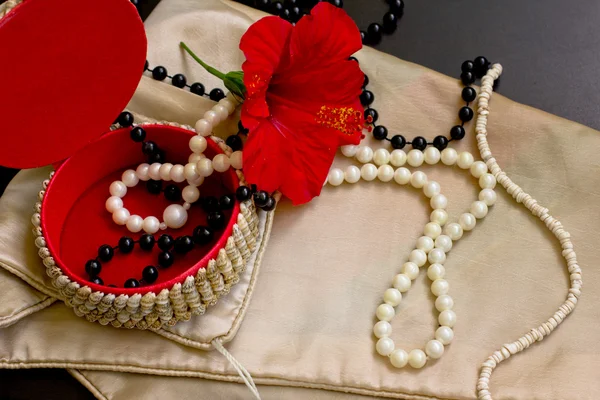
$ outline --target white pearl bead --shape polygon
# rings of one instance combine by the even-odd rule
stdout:
[[[184,166],[179,164],[175,165],[174,165],[170,172],[170,176],[171,180],[177,183],[181,183],[181,182],[185,181]]]
[[[428,260],[430,264],[443,264],[446,260],[446,254],[443,249],[439,248],[433,248],[428,255]]]
[[[200,192],[197,187],[196,187],[192,185],[187,185],[182,191],[182,197],[185,202],[192,203],[196,202],[199,198],[200,196]]]
[[[426,345],[425,350],[426,353],[430,358],[434,359],[438,359],[443,355],[444,351],[444,346],[440,341],[436,340],[430,340]]]
[[[398,167],[402,166],[406,163],[407,157],[406,153],[402,150],[398,149],[394,149],[396,150],[393,150],[390,156],[390,162],[394,167]]]
[[[135,170],[130,169],[123,172],[121,180],[128,187],[133,187],[135,186],[140,182]]]
[[[213,166],[214,170],[221,173],[226,172],[230,167],[230,163],[229,158],[227,155],[220,153],[222,154],[217,154],[213,159]]]
[[[448,201],[446,197],[442,194],[438,194],[438,195],[433,196],[430,201],[430,206],[434,209],[444,209],[447,207]]]
[[[401,292],[405,292],[409,290],[411,286],[411,280],[407,275],[403,274],[397,274],[394,278],[392,283],[393,287],[397,289]]]
[[[434,181],[429,181],[423,186],[423,191],[426,197],[430,198],[440,193],[441,189],[440,185],[438,182]]]
[[[448,293],[449,289],[449,283],[444,279],[437,279],[431,283],[431,290],[434,295],[436,296],[440,296]]]
[[[123,199],[117,196],[111,196],[106,200],[105,205],[107,211],[111,213],[112,213],[121,208],[123,208]]]
[[[160,167],[159,172],[160,179],[164,181],[170,181],[171,177],[170,172],[173,167],[173,164],[169,163],[165,163]]]
[[[414,262],[408,262],[403,264],[401,268],[401,273],[405,274],[407,276],[412,280],[416,279],[418,277],[419,273],[419,266]]]
[[[383,299],[385,303],[390,305],[394,307],[399,305],[402,299],[402,295],[400,291],[398,289],[392,288],[388,288],[384,293]]]
[[[115,181],[113,182],[112,182],[109,188],[109,193],[110,191],[111,196],[116,196],[121,198],[125,196],[127,192],[127,187],[123,182],[119,181]]]
[[[453,244],[452,240],[449,236],[445,235],[439,235],[435,240],[435,247],[440,248],[446,252],[447,254],[451,249]]]
[[[363,180],[367,181],[371,181],[375,179],[377,177],[378,171],[377,167],[373,164],[367,163],[368,164],[364,164],[361,168],[361,176]]]
[[[329,184],[333,186],[338,186],[342,184],[344,180],[344,174],[342,170],[338,168],[332,168],[329,172],[328,177],[327,179]]]
[[[395,311],[393,307],[391,305],[387,304],[381,304],[377,307],[376,314],[377,318],[380,320],[384,321],[388,321],[392,320],[395,315]]]
[[[363,145],[358,147],[358,149],[356,153],[356,157],[359,162],[364,163],[362,164],[368,163],[372,160],[373,156],[373,150],[368,146]]]
[[[415,149],[408,151],[407,157],[407,161],[410,166],[417,167],[421,166],[423,164],[424,158],[422,151]]]
[[[380,148],[375,151],[373,155],[373,161],[376,165],[381,166],[389,163],[390,159],[390,155],[389,151],[383,148]]]
[[[148,181],[150,178],[148,174],[149,172],[149,164],[145,163],[138,165],[138,166],[136,170],[136,176],[142,181]]]
[[[191,204],[188,202],[184,202],[183,207],[187,212],[191,207]]]
[[[210,135],[212,130],[212,124],[208,121],[205,119],[201,119],[196,122],[195,127],[195,131],[196,131],[198,135],[205,137]]]
[[[387,337],[391,335],[392,333],[392,326],[386,321],[378,321],[374,326],[373,331],[374,335],[378,338]]]
[[[459,218],[459,223],[461,227],[462,227],[464,231],[469,231],[475,228],[476,224],[476,219],[474,215],[470,213],[463,213]]]
[[[353,157],[356,155],[358,148],[358,146],[354,145],[346,145],[341,147],[341,151],[344,156],[349,157]]]
[[[448,236],[454,241],[456,241],[460,239],[463,235],[463,230],[461,226],[457,223],[451,223],[447,225],[446,225],[444,229],[444,233]]]
[[[347,182],[350,183],[355,183],[359,181],[361,177],[361,171],[357,166],[351,165],[346,168],[346,169],[344,173],[344,177]]]
[[[408,354],[405,350],[401,349],[396,349],[398,350],[393,351],[390,356],[390,360],[392,365],[397,368],[402,368],[407,365],[408,361]]]
[[[138,215],[131,215],[128,219],[126,223],[126,225],[127,229],[131,232],[136,233],[142,230],[143,222],[143,218]]]
[[[434,209],[430,215],[430,221],[438,223],[440,226],[444,226],[448,219],[448,215],[446,211],[443,209]]]
[[[204,119],[209,122],[212,126],[216,126],[220,121],[219,117],[216,112],[212,110],[207,110],[203,116],[203,120]]]
[[[198,178],[196,163],[189,163],[185,165],[184,170],[184,176],[186,180],[192,180]]]
[[[157,217],[151,216],[147,216],[143,221],[142,229],[147,233],[149,234],[153,234],[157,232],[158,232],[160,226],[160,222]]]
[[[167,228],[167,226],[165,222],[161,222],[159,226],[159,229],[162,230],[166,230]]]
[[[126,224],[129,217],[130,217],[130,213],[127,209],[123,208],[118,208],[120,209],[115,210],[112,215],[113,221],[118,225],[124,225]]]
[[[175,204],[171,204],[164,210],[163,215],[163,220],[169,228],[179,229],[186,224],[188,217],[188,213],[181,205]]]
[[[473,163],[474,162],[474,158],[472,154],[468,152],[462,152],[458,155],[457,164],[461,169],[469,169]]]
[[[492,174],[488,173],[482,175],[479,179],[479,184],[482,189],[494,189],[496,185],[496,179]]]
[[[189,142],[189,147],[192,152],[197,154],[204,153],[207,147],[207,141],[203,136],[197,135],[193,137],[192,137]]]
[[[243,167],[243,155],[242,151],[238,150],[239,151],[234,151],[230,156],[230,161],[231,167],[237,170],[241,170]]]
[[[449,345],[452,341],[454,337],[454,333],[452,329],[450,327],[446,326],[441,326],[436,330],[435,334],[435,338],[445,345]]]
[[[434,222],[430,222],[425,225],[423,234],[433,239],[435,239],[442,233],[442,229],[440,225],[438,223]]]
[[[224,98],[220,100],[218,104],[219,104],[223,106],[226,108],[229,114],[233,113],[235,110],[236,105],[227,98]]]
[[[445,268],[443,265],[439,264],[433,264],[431,265],[430,265],[427,271],[427,275],[430,280],[433,281],[444,278],[445,274]]]
[[[207,158],[202,158],[204,159],[199,160],[196,166],[199,176],[206,177],[210,176],[213,172],[213,164],[211,160]]]
[[[158,163],[154,163],[150,165],[148,172],[148,176],[153,180],[160,180],[160,176],[159,172],[162,165],[163,164]]]
[[[457,317],[456,316],[455,312],[451,310],[446,310],[441,312],[438,318],[438,320],[439,324],[443,326],[447,326],[451,328],[455,325]]]
[[[416,247],[416,248],[424,251],[427,253],[433,249],[434,245],[434,240],[430,237],[426,236],[422,236],[417,240]]]
[[[488,169],[486,164],[482,161],[476,161],[470,166],[470,171],[473,177],[478,178],[482,175],[488,172]]]
[[[482,201],[477,201],[473,202],[470,209],[471,213],[472,214],[478,219],[484,218],[487,214],[488,212],[488,208],[486,204]]]
[[[229,113],[228,109],[223,106],[219,104],[216,104],[212,109],[217,115],[219,120],[222,121],[223,121],[228,118],[229,114]]]
[[[447,295],[442,295],[436,298],[435,305],[436,309],[441,312],[443,311],[452,309],[454,305],[454,302],[451,296]]]
[[[417,171],[412,174],[410,181],[411,185],[416,188],[423,188],[426,183],[427,183],[427,176],[424,172],[420,171]]]
[[[379,339],[376,344],[376,350],[379,354],[383,356],[387,356],[391,354],[393,351],[395,347],[393,340],[387,337],[386,337]]]
[[[384,182],[388,182],[392,180],[394,178],[394,174],[395,172],[392,166],[385,164],[386,165],[381,165],[378,169],[378,173],[377,175],[380,181]]]
[[[412,174],[411,173],[407,168],[401,167],[396,170],[394,174],[394,178],[395,182],[401,185],[406,185],[410,180]]]
[[[188,157],[188,163],[193,163],[195,164],[200,160],[207,157],[203,154],[199,154],[193,153]]]
[[[412,250],[409,256],[409,261],[414,263],[418,265],[419,267],[424,265],[425,264],[427,260],[427,256],[425,252],[421,250],[417,249],[413,249],[415,250]]]
[[[497,195],[493,189],[484,189],[480,191],[478,198],[482,201],[488,206],[490,206],[494,205],[497,199]]]
[[[430,165],[433,165],[439,162],[441,158],[441,154],[439,150],[436,148],[431,146],[426,149],[424,153],[424,158],[426,163]]]
[[[204,177],[200,176],[198,176],[194,179],[187,179],[188,184],[195,186],[201,186],[204,181]]]
[[[458,158],[458,155],[456,151],[452,148],[445,148],[441,153],[441,160],[443,164],[450,166],[455,164]]]
[[[416,369],[419,369],[423,367],[426,363],[427,359],[426,355],[422,350],[418,349],[414,349],[409,353],[408,358],[408,362],[410,366]]]

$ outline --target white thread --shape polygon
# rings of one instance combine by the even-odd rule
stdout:
[[[238,373],[242,380],[252,393],[255,399],[261,400],[260,395],[251,375],[233,356],[227,351],[219,339],[215,337],[211,342],[216,350],[220,352],[230,363],[235,369]]]

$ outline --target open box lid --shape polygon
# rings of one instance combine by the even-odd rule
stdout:
[[[80,0],[24,0],[0,20],[0,68],[3,78],[0,88],[0,130],[3,140],[0,149],[0,165],[17,168],[29,168],[43,166],[64,160],[107,131],[109,127],[133,96],[143,72],[146,54],[146,38],[143,24],[134,5],[127,0],[84,1]]]

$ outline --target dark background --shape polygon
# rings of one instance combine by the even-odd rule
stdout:
[[[487,1],[466,0],[406,0],[405,12],[395,33],[384,38],[377,48],[401,58],[458,78],[462,61],[481,55],[502,63],[504,70],[498,92],[512,99],[595,128],[600,130],[600,70],[600,2],[596,0],[582,0],[575,2],[560,0],[530,1],[522,0]],[[0,370],[0,399],[93,399],[92,395],[63,370],[24,370],[14,371]],[[344,8],[355,20],[362,31],[372,22],[380,22],[388,7],[383,0],[344,0]],[[140,15],[145,19],[160,0],[139,0]],[[0,193],[16,171],[0,170]]]

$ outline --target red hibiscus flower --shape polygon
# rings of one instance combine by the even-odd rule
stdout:
[[[279,17],[265,17],[251,26],[241,39],[240,48],[247,58],[242,67],[244,73],[245,99],[242,108],[242,124],[250,130],[243,152],[243,169],[247,181],[268,192],[279,190],[295,204],[302,204],[319,195],[338,147],[347,144],[359,144],[362,134],[364,110],[359,99],[364,76],[357,63],[347,59],[362,47],[360,34],[355,24],[344,11],[326,2],[321,2],[313,8],[311,15],[305,16],[294,26]]]

